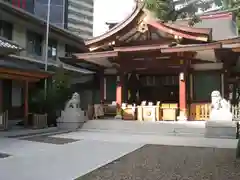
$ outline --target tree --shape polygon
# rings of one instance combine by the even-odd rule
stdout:
[[[187,17],[189,18],[189,25],[191,26],[200,21],[199,17],[195,14],[198,10],[199,9],[203,10],[203,11],[208,9],[211,7],[212,1],[207,1],[207,2],[203,0],[194,0],[190,1],[183,7],[177,10],[176,11],[175,6],[176,4],[172,1],[174,0],[145,0],[144,2],[147,9],[154,13],[156,17],[166,22],[169,21],[175,21],[179,18],[181,18],[183,19]]]
[[[216,2],[221,1],[221,3],[222,9],[226,10],[234,8],[238,8],[240,4],[240,0],[215,0]]]
[[[56,122],[55,123],[57,116],[57,112],[63,109],[67,100],[68,100],[71,95],[72,92],[70,88],[70,78],[66,72],[61,66],[60,69],[59,67],[50,81],[47,91],[46,96],[44,89],[41,89],[36,92],[30,100],[30,111],[33,113],[37,113],[41,114],[46,113],[48,114],[48,123],[51,124],[55,124]]]
[[[239,12],[240,6],[240,0],[214,0],[216,1],[215,3],[219,2],[220,5],[221,3],[222,10],[228,10],[234,12],[237,18],[237,20],[236,18],[238,30],[240,30],[240,10]]]

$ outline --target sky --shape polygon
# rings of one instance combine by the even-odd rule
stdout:
[[[135,6],[134,1],[135,0],[94,0],[94,16],[93,31],[93,35],[96,36],[100,35],[107,31],[108,30],[108,26],[104,23],[109,22],[119,22],[123,20],[129,15],[131,14]]]

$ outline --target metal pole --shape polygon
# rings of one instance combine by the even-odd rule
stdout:
[[[62,6],[63,10],[63,19],[62,23],[63,27],[61,27],[65,29],[65,20],[66,6],[66,0],[63,0],[63,8]]]
[[[49,33],[50,14],[51,0],[48,0],[48,4],[47,15],[46,30],[45,46],[45,58],[44,56],[45,60],[44,58],[45,62],[45,71],[49,70],[48,69],[48,49]],[[45,79],[44,85],[45,95],[45,99],[47,96],[47,79]]]

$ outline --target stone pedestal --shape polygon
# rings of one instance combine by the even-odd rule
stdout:
[[[122,119],[122,108],[117,105],[116,112],[116,116],[113,118],[118,119]]]
[[[75,130],[82,127],[82,125],[86,122],[87,118],[82,110],[78,109],[78,111],[75,110],[77,109],[71,108],[70,108],[66,110],[61,112],[61,118],[60,116],[57,120],[57,126],[59,129],[74,130]]]
[[[205,137],[210,138],[226,138],[235,139],[236,137],[236,123],[232,121],[225,120],[208,120],[210,121],[206,121],[205,128]]]
[[[178,117],[177,118],[178,121],[187,121],[186,113],[184,111],[180,111],[180,113]]]
[[[121,115],[117,115],[113,118],[118,119],[122,119],[122,116]]]

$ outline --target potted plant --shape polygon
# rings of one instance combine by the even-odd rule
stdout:
[[[50,126],[56,126],[56,120],[64,106],[66,102],[69,98],[71,94],[70,84],[69,81],[69,77],[65,72],[63,68],[59,68],[51,80],[50,86],[48,87],[46,93],[44,89],[38,90],[35,94],[31,99],[30,106],[29,105],[31,114],[29,118],[33,121],[29,121],[34,123],[34,117],[39,116],[47,118],[47,125]]]
[[[47,127],[47,122],[46,103],[44,90],[39,90],[30,100],[29,104],[29,108],[30,112],[28,118],[29,125],[34,128],[43,128]]]

